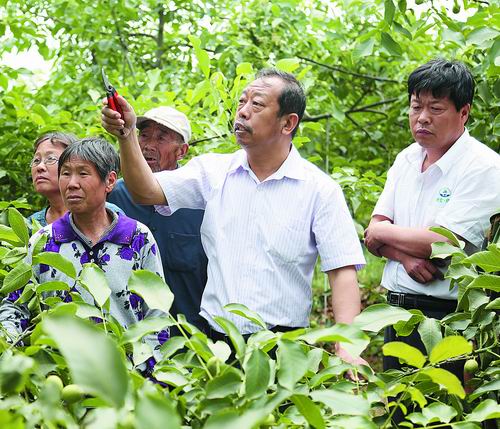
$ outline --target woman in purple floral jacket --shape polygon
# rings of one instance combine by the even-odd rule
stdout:
[[[69,210],[64,216],[39,230],[31,239],[28,246],[27,262],[31,263],[34,246],[44,235],[47,240],[42,251],[58,253],[73,262],[77,275],[81,272],[84,264],[93,262],[103,270],[111,290],[109,312],[122,326],[126,328],[147,317],[164,315],[161,311],[148,309],[142,298],[128,291],[128,280],[134,270],[150,270],[163,278],[163,271],[160,257],[154,237],[146,226],[122,214],[105,208],[106,197],[115,185],[119,168],[119,157],[113,147],[105,140],[98,138],[88,138],[76,142],[66,148],[59,158],[58,170],[60,191],[65,205]],[[65,302],[71,302],[77,294],[88,304],[95,305],[92,295],[75,280],[64,273],[48,265],[33,265],[33,277],[38,284],[56,280],[66,282],[71,288],[67,291],[44,292],[44,299],[50,296]],[[11,293],[0,306],[0,322],[10,334],[19,334],[29,326],[30,312],[25,304],[19,305],[14,302],[21,296],[22,289]],[[157,351],[160,344],[168,338],[168,331],[163,331],[146,339]]]

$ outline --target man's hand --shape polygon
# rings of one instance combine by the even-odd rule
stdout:
[[[102,126],[107,132],[119,138],[127,138],[135,128],[137,118],[132,106],[120,95],[117,99],[123,112],[123,118],[120,118],[120,114],[107,106],[107,99],[103,100],[104,107],[102,109]]]
[[[344,361],[354,366],[364,365],[370,367],[367,361],[360,357],[354,357],[348,352],[337,342],[335,346],[335,351],[336,355]],[[350,369],[346,376],[352,381],[358,381],[359,379]]]
[[[371,222],[369,226],[366,229],[364,233],[364,243],[369,252],[378,257],[382,256],[379,251],[379,250],[385,243],[379,240],[378,235],[379,230],[388,226],[392,224],[389,220],[387,220],[376,222]]]
[[[430,282],[436,279],[443,280],[444,278],[442,273],[430,260],[414,257],[410,255],[406,255],[401,261],[407,273],[412,279],[420,283],[425,284]]]

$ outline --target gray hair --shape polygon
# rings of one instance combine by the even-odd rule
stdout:
[[[90,137],[79,140],[68,146],[60,156],[58,166],[58,175],[60,175],[62,166],[67,162],[76,159],[87,161],[91,163],[95,166],[102,181],[104,182],[108,176],[110,172],[114,171],[118,174],[120,167],[120,161],[118,153],[110,143],[103,138],[95,137]]]
[[[76,136],[70,133],[65,133],[56,131],[52,131],[43,134],[37,138],[34,144],[34,151],[36,151],[41,143],[48,140],[54,145],[60,144],[59,145],[65,148],[73,143],[78,140]]]

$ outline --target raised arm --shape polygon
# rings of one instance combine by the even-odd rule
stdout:
[[[120,114],[107,107],[107,101],[104,101],[104,106],[102,110],[102,126],[109,133],[117,137],[120,147],[120,156],[122,173],[128,189],[132,197],[136,203],[151,205],[155,204],[160,205],[164,205],[168,204],[165,196],[155,177],[143,156],[139,144],[136,132],[136,115],[132,107],[122,96],[118,96],[118,101],[123,110],[124,118],[120,118]]]

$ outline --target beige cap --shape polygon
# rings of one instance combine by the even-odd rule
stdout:
[[[137,117],[137,125],[149,120],[151,120],[172,130],[177,132],[182,136],[185,143],[189,143],[191,136],[191,129],[189,121],[185,114],[169,106],[159,106],[148,111],[142,116]]]

